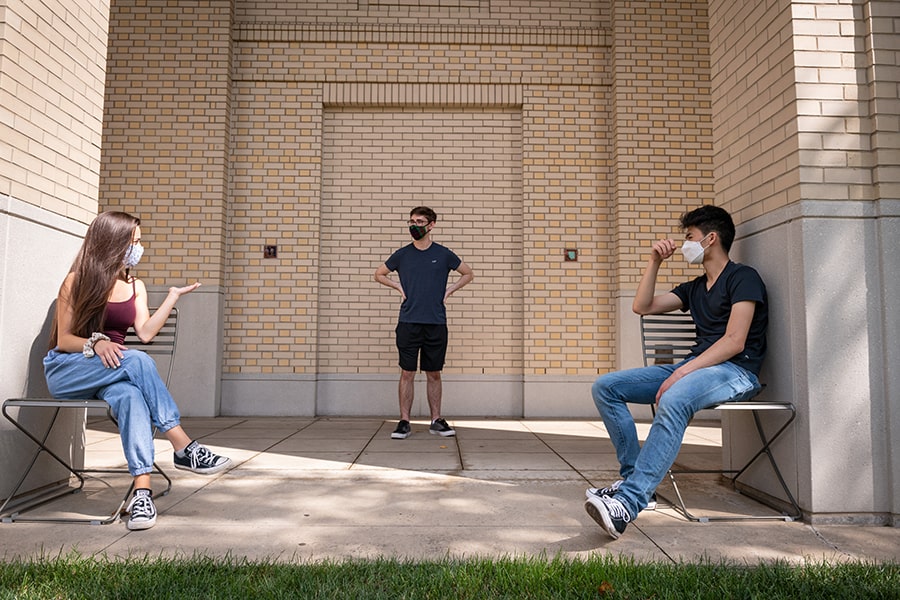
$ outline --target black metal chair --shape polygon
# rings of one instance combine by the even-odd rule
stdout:
[[[710,408],[721,411],[750,411],[754,419],[761,446],[752,457],[737,469],[699,469],[671,468],[668,475],[674,489],[677,501],[670,503],[689,520],[699,522],[763,519],[792,521],[801,518],[802,512],[783,476],[771,450],[773,444],[796,418],[796,410],[792,403],[777,401],[760,401],[751,399],[741,401],[721,403]],[[783,512],[780,507],[761,497],[750,496],[782,513],[777,515],[697,516],[688,510],[676,480],[677,474],[718,474],[727,478],[736,491],[742,491],[738,485],[738,480],[762,455],[765,455],[787,498],[791,508],[791,512]],[[676,363],[687,356],[696,339],[696,329],[690,313],[677,312],[660,315],[645,315],[640,318],[641,337],[644,365]],[[766,434],[760,416],[761,412],[785,412],[786,419],[772,436]]]
[[[108,524],[118,520],[133,490],[133,482],[116,508],[106,517],[82,517],[28,516],[23,514],[64,496],[80,492],[85,486],[85,475],[98,474],[128,474],[127,469],[96,469],[78,468],[48,447],[47,443],[61,410],[76,409],[84,410],[99,409],[104,411],[109,419],[118,427],[116,420],[108,404],[100,399],[83,399],[71,400],[48,398],[16,398],[6,400],[1,408],[4,417],[36,444],[37,448],[27,467],[16,485],[0,507],[0,517],[4,523],[21,522],[44,522]],[[158,363],[167,359],[164,381],[168,384],[172,372],[177,341],[177,308],[173,308],[163,327],[150,344],[143,344],[132,332],[126,339],[126,345],[141,349],[155,358]],[[43,452],[68,471],[69,475],[66,479],[35,493],[27,492],[19,496],[21,488]],[[19,419],[22,409],[51,408],[53,412],[48,424],[43,432],[30,431]],[[153,497],[163,496],[169,493],[172,483],[170,477],[154,462],[152,474],[165,478],[166,488]],[[72,486],[72,475],[78,483]],[[13,415],[10,409],[18,409]]]

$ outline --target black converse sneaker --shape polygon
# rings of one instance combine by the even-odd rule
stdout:
[[[204,446],[193,440],[183,451],[184,456],[179,457],[177,451],[174,456],[174,466],[179,469],[191,471],[200,474],[212,474],[217,473],[231,466],[232,462],[231,459],[214,453]]]
[[[442,436],[444,437],[455,436],[455,431],[443,418],[439,418],[433,421],[429,429],[430,433]]]
[[[596,522],[614,539],[618,539],[625,530],[627,525],[631,521],[631,517],[624,505],[614,497],[606,496],[596,496],[587,499],[584,506],[587,512],[595,522]]]
[[[600,488],[596,488],[592,487],[587,489],[585,493],[587,500],[593,497],[606,496],[613,496],[624,482],[624,480],[619,480],[606,487]],[[658,505],[658,501],[656,493],[654,492],[643,511],[652,511],[657,509]]]
[[[129,530],[142,530],[151,528],[155,525],[157,513],[152,497],[152,492],[147,489],[137,489],[126,510],[130,515],[126,525]]]
[[[393,439],[404,439],[408,437],[411,433],[411,429],[410,422],[402,419],[398,423],[396,429],[392,432],[391,437]]]

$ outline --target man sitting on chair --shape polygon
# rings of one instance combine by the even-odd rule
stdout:
[[[634,312],[641,315],[666,313],[675,310],[690,311],[696,328],[697,338],[688,358],[675,364],[660,364],[610,373],[599,377],[592,387],[592,396],[616,450],[621,479],[604,488],[588,488],[585,510],[613,539],[617,539],[654,497],[655,491],[677,457],[687,427],[695,412],[723,402],[746,400],[757,394],[761,387],[757,377],[765,353],[768,313],[766,287],[755,269],[730,261],[729,252],[736,233],[730,214],[722,208],[706,205],[684,214],[680,224],[686,235],[681,250],[688,263],[702,265],[704,274],[661,295],[654,295],[659,268],[678,248],[673,239],[663,239],[653,243],[632,307]],[[640,446],[634,421],[626,403],[656,404],[656,413],[646,441]]]

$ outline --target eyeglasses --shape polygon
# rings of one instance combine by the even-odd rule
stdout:
[[[430,222],[429,220],[425,219],[411,219],[407,221],[407,225],[411,226],[415,225],[420,226],[427,226]]]

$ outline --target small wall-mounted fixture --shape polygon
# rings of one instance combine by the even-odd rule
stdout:
[[[264,245],[264,258],[277,258],[277,245]]]
[[[564,260],[568,262],[569,261],[578,261],[578,249],[565,249]]]

